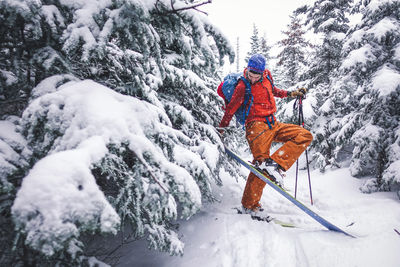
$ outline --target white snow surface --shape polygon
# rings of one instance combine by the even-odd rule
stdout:
[[[342,267],[373,267],[377,266],[394,267],[400,266],[400,235],[393,230],[400,230],[400,206],[396,194],[383,192],[370,194],[363,194],[358,190],[364,181],[351,177],[348,168],[338,170],[329,170],[323,174],[318,171],[311,172],[314,205],[310,206],[307,171],[300,171],[297,198],[313,210],[332,223],[357,237],[353,238],[340,233],[329,231],[299,209],[267,185],[261,200],[263,206],[269,214],[283,221],[291,222],[298,226],[297,228],[285,228],[280,225],[252,220],[248,215],[237,214],[233,207],[239,207],[245,181],[241,180],[237,182],[226,173],[220,173],[225,186],[214,188],[221,202],[204,204],[200,213],[194,216],[188,221],[182,221],[180,228],[185,244],[184,257],[172,257],[153,251],[148,251],[144,242],[135,243],[124,247],[117,252],[122,256],[117,266],[151,266],[198,267],[211,266],[220,267],[269,266]],[[294,194],[295,170],[293,166],[288,172],[285,184],[290,193]],[[243,176],[247,176],[247,169],[242,169]]]

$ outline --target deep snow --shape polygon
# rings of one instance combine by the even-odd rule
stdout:
[[[232,208],[240,206],[241,196],[246,180],[235,181],[226,173],[222,174],[224,186],[214,188],[221,202],[203,204],[202,211],[189,220],[180,222],[180,232],[185,243],[184,257],[173,257],[154,251],[148,251],[145,242],[137,242],[123,247],[117,253],[122,255],[118,266],[190,266],[194,267],[215,266],[253,266],[309,266],[313,267],[330,266],[376,266],[395,267],[400,266],[400,236],[393,229],[400,229],[400,208],[399,201],[395,193],[382,193],[364,194],[359,191],[362,180],[351,177],[348,168],[323,172],[311,171],[314,204],[311,208],[332,223],[358,237],[352,238],[339,233],[330,232],[284,198],[267,185],[261,202],[270,214],[284,221],[294,222],[299,228],[284,228],[275,224],[251,220],[248,215],[238,215]],[[301,170],[297,198],[310,207],[307,173]],[[285,186],[294,195],[294,184],[295,168],[291,167],[285,180]],[[242,169],[243,177],[247,176],[247,169]]]

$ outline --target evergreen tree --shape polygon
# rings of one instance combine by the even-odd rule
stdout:
[[[343,40],[348,29],[348,17],[351,1],[345,0],[343,1],[316,1],[313,5],[300,8],[295,13],[300,14],[304,13],[307,17],[306,22],[315,33],[322,35],[322,44],[315,47],[311,55],[309,62],[309,69],[307,73],[303,78],[307,80],[307,87],[311,89],[311,93],[316,102],[316,112],[320,118],[315,121],[314,126],[314,139],[313,146],[316,150],[317,166],[322,170],[328,165],[338,166],[334,156],[336,149],[335,142],[330,139],[335,137],[331,134],[337,130],[338,124],[337,122],[338,110],[332,107],[348,100],[342,96],[347,95],[346,86],[334,86],[331,81],[335,82],[337,78],[338,69],[341,63]],[[325,123],[327,119],[330,123]]]
[[[341,50],[344,38],[349,28],[348,24],[349,22],[348,18],[350,5],[353,0],[328,1],[324,0],[317,0],[312,6],[307,8],[306,12],[307,16],[306,24],[309,24],[314,33],[318,34],[322,34],[323,38],[322,44],[316,48],[316,56],[311,60],[312,65],[310,70],[313,80],[310,86],[317,85],[321,83],[329,84],[329,79],[333,72],[336,71],[339,66],[341,57]]]
[[[400,2],[365,1],[362,10],[363,17],[361,22],[354,30],[345,43],[344,50],[346,57],[342,65],[343,71],[348,73],[357,86],[355,93],[357,101],[351,124],[355,129],[351,139],[354,147],[351,165],[352,174],[356,176],[371,175],[376,177],[373,181],[374,186],[365,190],[386,190],[400,183],[400,174],[398,167],[400,156],[398,152],[399,136],[397,129],[400,116],[398,109],[400,98],[400,58],[399,54],[400,38],[400,26],[398,22],[400,18]],[[355,54],[361,53],[362,58]]]
[[[302,73],[304,69],[306,48],[311,45],[305,40],[304,36],[305,32],[302,28],[301,22],[299,18],[293,15],[290,15],[291,21],[288,26],[288,30],[283,32],[286,36],[284,40],[279,41],[279,44],[282,49],[278,56],[278,65],[281,69],[284,79],[281,83],[285,88],[295,85],[299,80]]]
[[[250,50],[247,54],[245,61],[248,62],[249,58],[253,55],[259,53],[260,53],[260,41],[259,36],[258,29],[254,23],[253,25],[253,33],[251,37],[250,38]]]
[[[396,2],[364,1],[361,6],[362,19],[360,23],[350,30],[350,34],[345,38],[342,51],[344,59],[340,67],[340,74],[330,89],[328,98],[321,108],[326,111],[324,115],[320,117],[320,126],[324,123],[327,130],[321,132],[330,149],[326,150],[320,150],[326,162],[337,162],[347,154],[351,159],[350,168],[353,176],[371,176],[375,177],[366,184],[363,190],[367,192],[395,188],[399,183],[398,163],[400,158],[398,151],[398,127],[399,115],[398,108],[399,102],[400,78],[399,55],[398,51],[400,38],[399,14],[400,4]]]
[[[121,229],[129,229],[132,239],[147,238],[151,247],[172,254],[183,254],[182,242],[178,238],[173,221],[179,216],[187,219],[198,210],[200,200],[191,198],[193,191],[199,190],[204,201],[212,201],[211,183],[221,183],[217,176],[223,165],[230,165],[218,151],[222,148],[219,138],[212,125],[217,125],[221,112],[219,108],[220,101],[215,91],[219,78],[215,75],[227,54],[233,62],[234,51],[221,32],[194,10],[177,9],[171,1],[157,1],[153,4],[127,0],[115,1],[83,1],[79,6],[73,1],[1,1],[0,80],[2,87],[0,98],[8,102],[17,92],[18,97],[25,97],[24,107],[29,103],[23,114],[20,128],[27,142],[27,149],[32,152],[26,160],[27,164],[16,165],[17,171],[7,172],[6,178],[1,180],[2,187],[11,183],[14,188],[9,198],[0,197],[8,212],[5,218],[12,224],[10,209],[17,191],[21,194],[30,190],[26,185],[19,188],[30,167],[40,170],[42,160],[48,160],[64,151],[68,152],[77,148],[86,140],[78,138],[73,143],[72,124],[85,115],[68,107],[67,97],[54,98],[64,85],[75,84],[84,79],[91,79],[138,101],[137,107],[156,111],[153,123],[147,123],[145,135],[135,142],[145,141],[154,149],[140,150],[133,140],[110,140],[105,144],[107,153],[100,159],[92,163],[89,170],[106,197],[107,202],[100,202],[102,209],[89,215],[88,220],[72,220],[70,229],[53,229],[52,234],[47,236],[40,223],[34,224],[46,215],[27,209],[22,214],[18,204],[25,200],[17,197],[13,212],[18,231],[14,234],[20,238],[8,236],[5,265],[12,265],[17,261],[35,262],[42,265],[69,264],[80,264],[86,251],[79,237],[85,233],[105,232],[99,212],[112,206],[116,213],[109,211],[110,219],[117,214],[121,219]],[[148,170],[157,170],[157,175],[164,183],[169,194],[160,189]],[[185,187],[186,182],[182,182],[182,173],[188,174],[195,182],[197,189]],[[114,219],[107,229],[111,232],[115,231],[117,223]],[[70,203],[71,210],[64,210],[67,218],[77,203]],[[180,1],[181,6],[189,5],[194,1]],[[78,123],[85,130],[86,120]],[[181,154],[190,157],[183,160]]]
[[[260,44],[259,53],[265,57],[266,59],[267,68],[271,66],[269,65],[272,58],[270,50],[271,50],[272,46],[269,46],[265,34],[264,35],[260,40]]]

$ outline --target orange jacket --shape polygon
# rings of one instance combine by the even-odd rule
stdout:
[[[250,122],[255,121],[265,121],[267,116],[273,115],[276,111],[276,105],[274,96],[282,98],[289,96],[286,90],[279,89],[276,87],[272,88],[272,84],[267,78],[268,74],[272,82],[273,82],[272,76],[269,70],[265,69],[262,79],[251,86],[251,92],[253,96],[253,103],[245,123],[246,125]],[[244,82],[240,80],[238,83],[230,101],[226,108],[225,113],[220,123],[219,127],[227,127],[238,108],[243,104],[245,95],[245,86]],[[244,71],[244,77],[246,77],[247,67]]]

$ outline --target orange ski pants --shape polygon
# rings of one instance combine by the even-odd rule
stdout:
[[[272,159],[282,167],[285,171],[289,169],[309,145],[313,138],[311,133],[307,130],[298,125],[282,123],[276,121],[274,125],[272,125],[272,129],[269,128],[267,123],[260,121],[250,122],[246,127],[246,137],[255,161],[261,162],[268,158]],[[250,171],[244,191],[242,199],[242,204],[245,208],[254,209],[260,206],[259,202],[261,198],[263,189],[266,183],[251,172]],[[280,142],[284,143],[279,149],[270,156],[270,148],[273,142]]]

